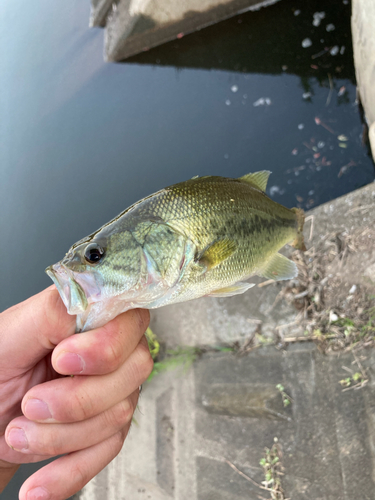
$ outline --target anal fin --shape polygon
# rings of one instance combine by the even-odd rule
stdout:
[[[295,263],[284,256],[278,253],[275,254],[268,262],[264,268],[257,272],[258,276],[264,277],[268,279],[273,279],[277,281],[290,279],[295,278],[298,274],[298,269]]]
[[[252,283],[242,282],[238,282],[233,285],[216,290],[207,295],[209,296],[218,297],[229,297],[235,295],[241,294],[245,292],[250,288],[251,288],[256,284]]]

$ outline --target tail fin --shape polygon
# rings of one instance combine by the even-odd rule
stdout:
[[[293,241],[292,246],[303,251],[307,251],[304,242],[303,229],[305,217],[304,211],[302,209],[298,208],[292,208],[291,210],[296,214],[297,226],[297,236],[295,240]]]

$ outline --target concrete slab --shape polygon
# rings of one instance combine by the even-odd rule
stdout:
[[[105,46],[106,57],[108,61],[120,61],[140,52],[195,31],[241,12],[267,5],[274,3],[279,0],[181,0],[177,2],[170,0],[120,0],[116,2],[110,2],[106,0],[92,0],[92,5],[90,21],[90,26],[102,26],[106,23]]]
[[[83,500],[101,499],[202,500],[243,500],[269,498],[268,493],[242,477],[228,465],[227,460],[257,483],[265,479],[259,463],[266,447],[270,448],[276,436],[283,449],[282,463],[285,469],[282,483],[288,499],[295,500],[375,500],[375,351],[360,351],[361,362],[371,381],[362,389],[344,391],[339,381],[358,370],[351,353],[332,356],[322,356],[313,344],[293,344],[284,352],[272,347],[263,347],[242,358],[230,353],[204,354],[189,371],[178,370],[160,374],[144,387],[134,425],[120,455],[82,491],[79,498]],[[255,325],[245,320],[262,317],[270,331],[276,323],[287,321],[295,313],[288,305],[266,314],[264,309],[274,298],[279,285],[272,285],[256,291],[252,289],[244,295],[226,299],[204,299],[153,311],[153,329],[168,346],[215,343],[247,335]],[[371,185],[313,210],[315,231],[311,244],[330,231],[348,231],[375,224],[375,184]],[[361,280],[366,271],[375,267],[374,245],[372,240],[364,251],[353,255],[351,276],[354,281]],[[282,384],[293,402],[285,408],[276,384]]]
[[[343,392],[338,380],[347,375],[342,366],[351,367],[352,354],[333,358],[320,355],[313,345],[296,345],[284,353],[269,347],[243,358],[229,354],[205,355],[188,374],[178,376],[174,373],[164,374],[145,387],[135,425],[121,454],[81,493],[80,500],[111,499],[247,500],[264,497],[264,492],[237,474],[224,460],[229,461],[259,484],[264,478],[259,463],[266,447],[271,447],[276,436],[283,449],[284,475],[282,479],[288,498],[295,500],[375,500],[374,426],[375,388],[373,383],[360,391]],[[294,401],[285,409],[275,387],[280,382]],[[368,352],[366,362],[373,367],[375,360],[374,352]]]

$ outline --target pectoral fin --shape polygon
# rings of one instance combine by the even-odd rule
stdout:
[[[264,170],[264,171],[255,172],[253,173],[247,174],[239,178],[240,181],[249,183],[250,184],[264,192],[265,192],[269,176],[272,173],[269,171]]]
[[[197,256],[195,260],[199,263],[199,265],[203,266],[207,269],[211,269],[215,267],[220,264],[231,256],[237,249],[237,245],[234,241],[227,238],[223,238],[212,243],[208,246],[201,252]]]
[[[263,269],[257,272],[258,275],[264,277],[268,279],[273,279],[277,281],[282,280],[292,279],[298,275],[298,269],[295,263],[282,255],[277,253],[267,264]]]
[[[228,297],[246,292],[246,291],[251,288],[256,284],[252,283],[242,282],[238,282],[234,284],[234,285],[222,288],[214,291],[209,294],[208,295],[208,296],[219,297]]]

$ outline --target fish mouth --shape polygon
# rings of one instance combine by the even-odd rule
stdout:
[[[73,273],[62,264],[61,263],[57,263],[46,268],[45,272],[53,281],[66,307],[69,314],[74,315],[84,312],[88,306],[88,301],[84,289],[76,280]]]

